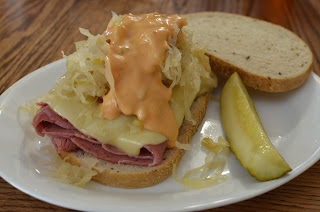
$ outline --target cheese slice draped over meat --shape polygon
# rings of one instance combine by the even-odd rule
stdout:
[[[64,99],[56,95],[49,95],[51,94],[45,96],[42,100],[50,106],[57,114],[66,119],[78,130],[82,133],[95,139],[103,144],[110,144],[120,149],[130,155],[138,155],[142,147],[149,144],[153,145],[160,144],[168,139],[163,134],[143,128],[136,116],[120,115],[117,119],[111,120],[103,118],[101,114],[101,104],[97,103],[83,104],[81,101]],[[181,126],[184,116],[183,87],[176,86],[173,90],[170,104],[176,119],[179,127]]]
[[[32,123],[37,133],[41,136],[48,135],[55,148],[58,153],[72,151],[79,148],[84,151],[89,153],[100,159],[113,163],[143,166],[156,166],[162,162],[164,152],[167,146],[167,142],[166,141],[156,145],[146,145],[141,148],[138,156],[130,156],[121,150],[109,144],[102,144],[93,138],[80,132],[67,120],[60,116],[45,103],[40,103],[41,108],[37,112]]]

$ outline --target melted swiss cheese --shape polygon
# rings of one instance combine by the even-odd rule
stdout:
[[[84,104],[80,101],[76,100],[75,101],[63,98],[53,94],[46,95],[43,101],[50,105],[50,106],[56,113],[65,118],[77,129],[81,132],[96,139],[103,144],[110,144],[124,151],[129,155],[137,155],[140,153],[140,149],[145,145],[152,144],[160,144],[168,139],[160,133],[146,129],[140,126],[136,116],[129,116],[121,114],[118,118],[111,120],[103,118],[101,112],[101,104],[96,103],[88,104]],[[179,127],[181,126],[185,112],[183,99],[183,87],[176,86],[173,90],[170,105],[177,121]]]

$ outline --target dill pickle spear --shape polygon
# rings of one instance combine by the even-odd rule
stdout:
[[[256,111],[253,103],[244,84],[238,74],[236,72],[230,76],[223,88],[220,98],[220,110],[223,127],[227,138],[230,143],[230,147],[243,167],[247,169],[251,176],[255,177],[258,181],[266,181],[279,178],[292,169],[289,166],[274,147],[267,136],[264,130],[260,119]]]

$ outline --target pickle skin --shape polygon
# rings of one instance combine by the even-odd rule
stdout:
[[[260,119],[256,111],[253,103],[244,84],[236,71],[235,73],[230,76],[223,88],[220,98],[220,110],[223,127],[228,141],[229,141],[231,150],[235,154],[237,159],[245,169],[246,168],[250,175],[261,181],[266,181],[276,179],[281,177],[286,173],[292,170],[290,167],[274,147],[270,141],[264,130]]]

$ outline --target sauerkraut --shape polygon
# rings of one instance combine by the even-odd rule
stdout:
[[[19,106],[18,109],[19,111],[23,111],[27,112],[30,118],[33,118],[36,114],[36,113],[39,109],[41,107],[36,104],[37,103],[37,99],[33,99],[35,100],[30,100],[26,102],[24,106]]]
[[[174,163],[173,171],[173,175],[176,181],[184,185],[186,188],[197,189],[210,187],[223,182],[227,181],[227,175],[223,173],[226,167],[226,157],[230,154],[229,143],[220,136],[217,142],[215,142],[210,138],[206,137],[202,139],[202,145],[210,150],[206,157],[203,165],[199,167],[187,171],[180,179],[177,175],[176,166]]]
[[[82,159],[82,166],[73,165],[68,162],[69,158],[67,157],[62,159],[52,146],[47,145],[41,148],[41,152],[45,154],[50,156],[50,160],[44,163],[49,164],[50,168],[45,174],[45,175],[65,184],[71,184],[80,187],[82,187],[88,183],[97,172],[91,169],[98,163],[98,159],[92,158],[88,158]]]
[[[79,100],[83,103],[86,104],[94,102],[100,97],[104,96],[109,91],[109,86],[105,76],[105,56],[108,51],[109,46],[104,35],[91,35],[88,30],[80,28],[80,32],[89,38],[87,40],[76,42],[76,51],[67,57],[63,52],[63,57],[67,59],[66,65],[67,71],[57,82],[51,93],[52,93],[64,98],[74,100]]]
[[[80,41],[75,43],[76,47],[76,51],[70,55],[62,55],[67,61],[67,72],[57,82],[51,93],[67,99],[78,100],[85,104],[91,103],[107,94],[110,88],[106,78],[106,64],[108,61],[105,56],[109,50],[109,45],[104,35],[92,35],[88,30],[80,28],[80,32],[84,35],[88,37],[87,40]],[[168,44],[169,48],[166,52],[166,59],[160,66],[162,73],[164,84],[168,85],[171,89],[178,85],[184,87],[184,94],[185,116],[187,120],[192,121],[190,107],[196,97],[212,88],[217,86],[217,81],[215,76],[211,72],[208,58],[205,54],[204,50],[194,46],[192,42],[192,33],[186,30],[181,30],[184,38],[178,42],[177,39],[180,29],[175,25],[174,32],[174,36],[168,39]],[[121,21],[122,17],[113,13],[113,16],[108,25],[118,25]]]

